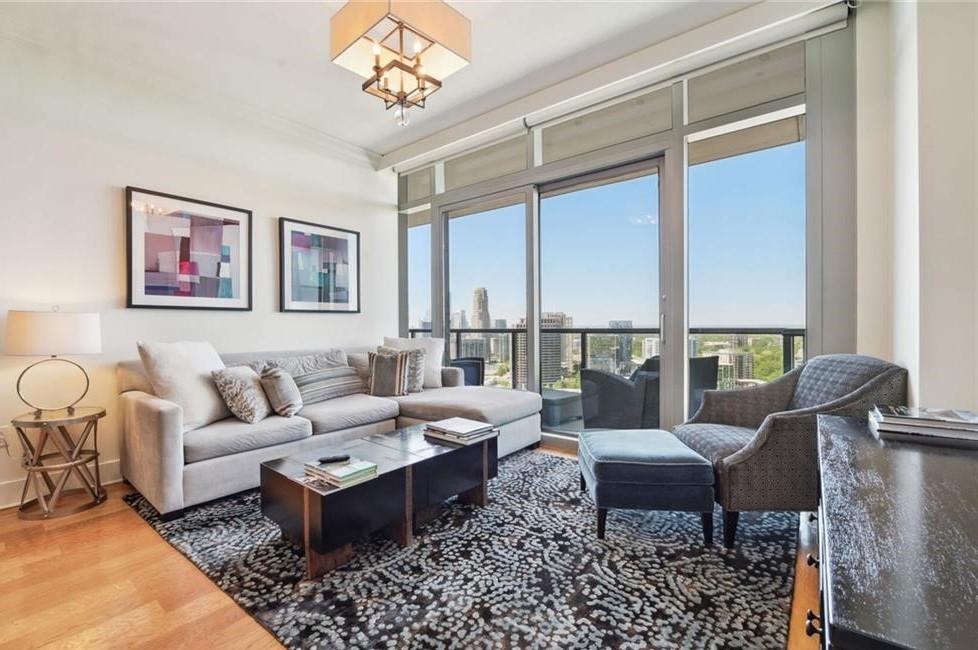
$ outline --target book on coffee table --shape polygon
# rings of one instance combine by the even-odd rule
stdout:
[[[490,429],[469,435],[461,436],[447,433],[437,430],[429,429],[424,432],[425,437],[440,442],[445,442],[463,445],[470,445],[498,436],[498,429],[490,428]]]
[[[338,463],[322,464],[316,461],[311,461],[303,465],[306,476],[321,480],[331,485],[339,487],[346,487],[372,478],[377,475],[377,464],[370,461],[352,459]]]
[[[429,431],[433,431],[458,437],[469,437],[479,435],[491,430],[494,427],[489,423],[458,417],[455,417],[427,423],[426,427]]]

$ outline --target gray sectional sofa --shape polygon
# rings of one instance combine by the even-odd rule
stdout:
[[[489,422],[499,427],[498,455],[502,457],[539,442],[541,435],[540,423],[541,397],[536,393],[480,386],[463,386],[461,369],[442,368],[442,386],[401,397],[390,398],[356,394],[307,405],[291,419],[273,415],[252,425],[231,417],[184,433],[181,407],[156,396],[139,360],[120,362],[117,368],[123,429],[122,474],[164,517],[179,516],[184,508],[259,486],[259,463],[309,450],[334,442],[340,442],[414,424],[457,416]],[[327,352],[321,349],[278,352],[225,354],[220,356],[227,366],[277,358]],[[366,361],[366,349],[347,349],[350,365],[362,371]]]

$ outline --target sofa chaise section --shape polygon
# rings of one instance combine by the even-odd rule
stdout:
[[[541,438],[540,413],[542,409],[542,399],[539,394],[532,392],[480,386],[462,386],[450,388],[431,389],[395,398],[401,411],[396,423],[400,427],[452,417],[461,417],[487,422],[499,427],[498,455],[502,457],[539,442]]]

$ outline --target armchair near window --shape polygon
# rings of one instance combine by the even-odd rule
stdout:
[[[659,428],[659,372],[638,371],[631,380],[605,371],[584,368],[580,370],[581,376],[581,391],[582,413],[585,428],[631,429],[648,428]]]
[[[673,433],[688,446],[710,460],[714,464],[716,497],[724,512],[724,540],[727,547],[733,546],[740,511],[763,510],[802,511],[816,509],[818,500],[817,477],[816,422],[818,413],[864,417],[874,404],[906,404],[907,372],[901,367],[872,357],[844,354],[817,356],[769,384],[740,390],[706,391],[700,408],[689,421],[674,428]]]
[[[461,357],[453,359],[449,362],[450,366],[462,369],[464,378],[464,385],[480,386],[484,384],[485,372],[485,360],[481,357]]]

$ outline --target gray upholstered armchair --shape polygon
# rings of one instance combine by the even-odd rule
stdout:
[[[768,384],[740,390],[706,391],[701,407],[691,419],[673,430],[674,434],[688,446],[710,460],[714,464],[716,497],[724,512],[724,540],[727,547],[733,546],[739,512],[755,510],[803,511],[816,509],[818,500],[816,438],[816,415],[826,413],[864,417],[873,404],[906,404],[907,370],[890,363],[867,356],[838,354],[817,357]]]

